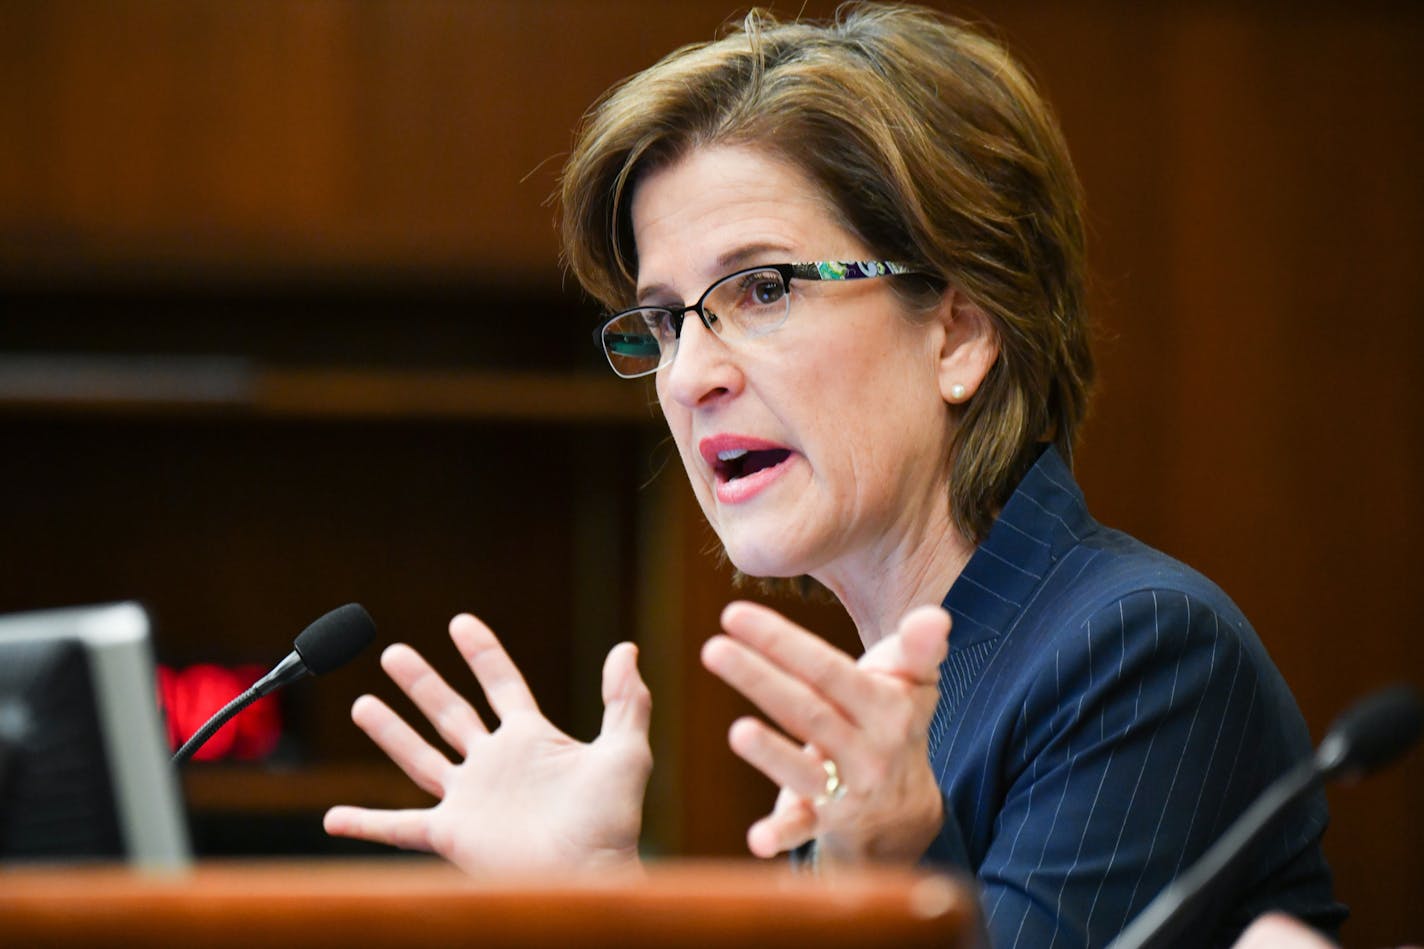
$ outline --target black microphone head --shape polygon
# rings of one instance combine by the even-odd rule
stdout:
[[[325,614],[313,622],[295,638],[294,648],[313,675],[320,675],[334,670],[352,659],[374,640],[376,632],[374,622],[364,608],[356,603],[348,603]]]
[[[1317,767],[1324,775],[1332,777],[1340,773],[1363,774],[1385,765],[1408,749],[1419,737],[1424,726],[1424,703],[1415,689],[1407,685],[1397,685],[1367,696],[1339,716],[1321,743],[1316,756]]]

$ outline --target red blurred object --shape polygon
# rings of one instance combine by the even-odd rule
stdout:
[[[177,675],[171,667],[159,665],[156,668],[156,683],[159,707],[166,732],[167,742],[171,750],[177,750],[183,740],[180,727],[174,712],[176,705],[175,698],[177,686]]]
[[[262,760],[275,751],[282,733],[282,719],[280,705],[276,694],[269,694],[248,707],[234,719],[237,729],[231,754],[238,760]],[[266,668],[256,665],[245,665],[234,670],[246,689],[267,672]]]
[[[156,674],[160,703],[165,713],[170,748],[176,750],[217,712],[251,686],[266,670],[259,666],[223,667],[206,663],[181,669],[159,666]],[[271,754],[278,744],[282,728],[280,707],[274,694],[256,701],[223,726],[193,756],[193,760],[260,760]]]

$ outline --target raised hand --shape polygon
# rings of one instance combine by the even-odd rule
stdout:
[[[1231,949],[1335,949],[1335,944],[1330,942],[1313,930],[1284,913],[1269,913],[1256,919],[1233,945]]]
[[[450,621],[450,636],[476,677],[500,722],[494,730],[408,645],[387,647],[381,658],[383,668],[428,719],[461,760],[456,764],[428,743],[382,701],[370,695],[359,697],[352,707],[352,719],[419,786],[440,800],[428,809],[375,810],[340,805],[327,812],[324,824],[328,833],[438,853],[470,873],[636,869],[642,805],[652,760],[647,737],[651,701],[636,668],[636,647],[626,642],[615,647],[604,662],[602,687],[605,710],[601,732],[592,743],[577,742],[553,726],[541,713],[521,674],[487,625],[464,613]]]
[[[948,651],[949,614],[934,606],[908,612],[895,632],[855,660],[771,610],[748,602],[731,603],[721,615],[725,635],[713,637],[703,646],[703,665],[753,702],[795,740],[750,716],[733,723],[728,737],[733,750],[782,788],[773,810],[748,830],[748,846],[755,855],[769,857],[815,838],[822,865],[875,861],[911,863],[922,856],[943,822],[943,801],[927,759],[928,726],[938,699],[938,668]],[[842,786],[834,797],[828,797],[828,760],[833,762]]]

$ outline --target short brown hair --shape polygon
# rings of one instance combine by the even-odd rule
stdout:
[[[981,541],[1045,438],[1053,440],[1068,458],[1086,409],[1093,370],[1085,313],[1084,234],[1080,188],[1059,125],[1027,75],[1001,45],[965,23],[918,7],[862,3],[843,8],[832,23],[783,23],[758,10],[720,40],[683,47],[609,91],[586,116],[560,180],[564,260],[586,290],[610,309],[626,306],[635,292],[637,263],[630,218],[631,195],[642,176],[700,145],[754,146],[799,168],[822,188],[845,227],[880,257],[904,262],[942,279],[989,315],[1001,352],[981,387],[961,410],[948,476],[951,518],[971,543]]]

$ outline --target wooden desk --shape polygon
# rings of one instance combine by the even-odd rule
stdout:
[[[952,947],[973,945],[976,908],[970,891],[946,877],[886,870],[828,882],[792,873],[782,864],[693,862],[655,865],[643,881],[473,879],[437,862],[421,860],[307,862],[264,861],[204,864],[182,877],[142,876],[120,867],[91,866],[0,870],[0,944],[9,947],[143,946],[150,947],[354,946],[389,947],[704,947]]]

